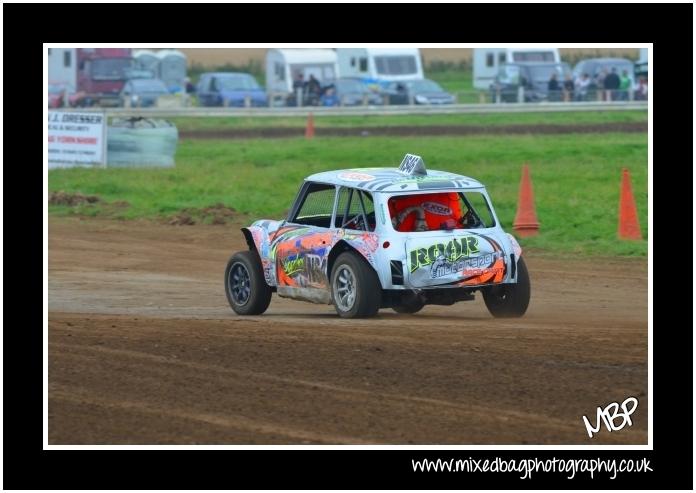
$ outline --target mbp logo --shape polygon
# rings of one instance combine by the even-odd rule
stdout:
[[[630,416],[634,413],[638,406],[638,399],[633,397],[629,397],[620,405],[615,402],[608,405],[603,409],[600,407],[597,408],[596,421],[596,427],[592,427],[586,416],[582,416],[585,425],[590,438],[600,431],[602,422],[604,423],[608,431],[618,431],[622,429],[627,425],[632,427],[632,421]],[[617,426],[616,422],[617,418],[621,418],[620,426]],[[618,412],[620,407],[623,412]]]

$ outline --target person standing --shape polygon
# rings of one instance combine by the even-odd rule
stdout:
[[[604,82],[604,88],[608,95],[609,94],[612,101],[616,100],[618,95],[618,90],[620,86],[621,82],[615,67],[613,67],[610,73],[605,77]]]
[[[571,74],[567,73],[565,76],[563,87],[564,91],[564,100],[568,102],[574,100],[575,85],[572,78]]]
[[[578,101],[585,101],[587,100],[590,83],[590,79],[588,73],[583,73],[575,82],[576,97]]]
[[[628,94],[630,90],[632,85],[632,81],[629,76],[628,71],[624,69],[620,78],[620,86],[619,84],[620,98],[622,100],[628,100]]]
[[[606,99],[605,86],[605,80],[608,74],[608,71],[606,67],[603,67],[597,74],[595,78],[596,88],[600,95],[600,100],[602,101]]]
[[[560,91],[561,87],[558,81],[556,72],[552,72],[550,79],[548,83],[548,97],[549,101],[558,101],[559,99]]]

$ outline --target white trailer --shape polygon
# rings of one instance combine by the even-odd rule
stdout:
[[[487,90],[494,81],[500,66],[505,63],[526,62],[549,62],[560,63],[561,61],[559,48],[475,48],[473,51],[473,88]]]
[[[300,72],[303,76],[303,80],[308,81],[311,74],[324,85],[340,77],[336,52],[330,49],[269,49],[266,55],[266,88],[268,93],[282,93],[289,94],[293,92],[293,82]]]
[[[48,78],[49,82],[64,83],[68,85],[69,93],[75,92],[77,85],[77,71],[76,66],[77,62],[76,49],[54,48],[48,48]]]
[[[424,75],[420,50],[416,48],[336,48],[341,77],[351,77],[373,79],[385,81],[397,81],[419,79],[423,79]]]

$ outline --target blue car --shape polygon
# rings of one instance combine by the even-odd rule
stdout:
[[[218,106],[245,107],[247,99],[251,107],[263,107],[268,106],[268,97],[252,75],[246,73],[218,72],[216,73],[205,73],[201,75],[197,90],[198,101],[201,106]]]

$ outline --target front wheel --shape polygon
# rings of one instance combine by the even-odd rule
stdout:
[[[229,260],[225,272],[225,290],[230,307],[239,315],[259,315],[266,311],[270,303],[272,291],[265,281],[260,259],[257,253],[253,251],[242,251],[234,254]]]
[[[511,284],[504,284],[487,288],[482,290],[484,301],[490,313],[497,318],[516,318],[524,315],[529,305],[531,291],[530,280],[527,268],[523,258],[519,258],[517,264],[517,283]]]
[[[375,316],[379,310],[381,302],[381,285],[375,272],[365,260],[352,252],[344,252],[337,257],[331,275],[331,282],[332,296],[336,311],[343,318],[361,318]]]

